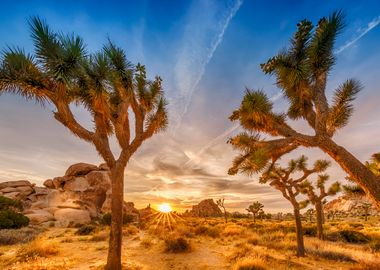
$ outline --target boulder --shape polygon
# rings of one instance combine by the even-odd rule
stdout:
[[[29,213],[25,213],[26,216],[30,219],[30,223],[36,225],[36,224],[40,224],[48,221],[52,221],[54,220],[54,216],[50,213],[48,211],[42,210],[34,210]]]
[[[32,193],[34,191],[33,187],[29,186],[20,186],[15,188],[16,190],[17,191],[18,191],[24,194],[24,195],[28,195]]]
[[[74,176],[85,175],[90,172],[98,169],[98,167],[92,164],[84,163],[78,163],[70,166],[66,171],[65,176]]]
[[[58,227],[67,227],[68,225],[75,224],[86,224],[90,222],[91,222],[91,220],[89,212],[85,210],[77,209],[60,209],[56,211],[55,210],[54,217],[56,221],[55,225]]]
[[[52,179],[48,179],[44,181],[43,185],[47,188],[53,188],[51,189],[55,188],[54,184]]]
[[[19,199],[19,198],[21,194],[22,193],[15,191],[17,192],[4,193],[3,196],[11,199]]]
[[[360,216],[362,211],[361,212],[361,207],[363,207],[363,205],[368,204],[372,205],[369,211],[370,216],[371,215],[378,215],[380,214],[376,207],[373,205],[372,201],[365,196],[351,196],[343,195],[325,204],[324,209],[325,213],[331,212],[335,212],[346,213],[347,215],[354,216]]]
[[[66,181],[63,187],[64,190],[67,191],[84,191],[88,189],[89,185],[89,184],[86,178],[84,177],[76,177],[71,180],[67,181]]]
[[[53,183],[54,189],[62,189],[66,181],[66,178],[62,177],[55,177],[55,179],[54,177],[52,181]]]
[[[14,187],[6,187],[1,190],[3,193],[8,193],[15,192],[19,191]]]
[[[34,187],[34,194],[37,195],[47,195],[49,193],[49,189],[42,187]]]
[[[11,187],[28,186],[32,186],[32,185],[29,181],[25,180],[20,180],[16,181],[12,181],[4,182],[0,183],[0,190],[7,187]]]

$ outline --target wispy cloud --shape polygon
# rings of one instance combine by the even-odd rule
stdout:
[[[172,104],[176,104],[171,114],[173,118],[172,120],[174,129],[172,130],[174,134],[181,124],[182,119],[186,113],[191,102],[192,96],[203,76],[205,72],[206,67],[212,58],[217,48],[223,40],[224,35],[232,19],[243,3],[243,0],[234,0],[226,5],[218,1],[202,1],[195,4],[191,9],[189,15],[189,19],[186,25],[184,36],[183,45],[178,58],[175,69],[177,96]]]
[[[335,54],[338,54],[342,52],[348,48],[353,45],[364,36],[373,29],[380,24],[380,15],[374,19],[370,22],[368,23],[367,27],[361,30],[358,36],[351,40],[347,42],[342,46],[335,51]]]

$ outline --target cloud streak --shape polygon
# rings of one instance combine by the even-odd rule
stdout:
[[[176,64],[176,83],[179,94],[171,104],[178,104],[174,109],[172,114],[174,125],[173,133],[175,133],[181,124],[182,119],[187,112],[194,92],[198,86],[203,77],[208,64],[213,57],[216,50],[223,40],[226,31],[231,21],[243,3],[243,0],[234,0],[227,8],[221,7],[219,2],[211,3],[206,1],[199,3],[192,7],[190,13],[189,20],[185,28],[185,37],[183,46]]]
[[[345,44],[335,51],[335,54],[339,54],[348,48],[353,45],[359,40],[363,37],[373,29],[380,24],[380,16],[378,16],[370,22],[368,24],[366,28],[361,31],[360,30],[360,34],[352,40],[349,41],[345,43]]]

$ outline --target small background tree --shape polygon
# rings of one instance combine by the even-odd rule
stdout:
[[[225,221],[226,224],[228,220],[227,219],[227,214],[226,209],[224,205],[224,198],[221,198],[217,200],[216,203],[219,207],[223,209]]]
[[[313,219],[316,213],[314,209],[313,208],[309,208],[305,213],[305,215],[309,220],[309,222],[313,222]]]
[[[296,160],[291,160],[286,168],[280,167],[278,164],[274,163],[269,166],[268,170],[264,172],[260,178],[260,183],[269,183],[273,187],[280,191],[284,197],[292,204],[293,208],[296,228],[297,246],[297,256],[304,256],[305,252],[302,226],[300,210],[306,206],[305,204],[298,201],[297,197],[301,192],[301,183],[307,179],[312,174],[322,172],[327,168],[329,164],[327,161],[321,160],[316,161],[311,169],[307,168],[307,157],[302,156]],[[251,167],[245,167],[241,168],[241,163],[236,167],[232,167],[232,170],[247,170]],[[300,173],[299,178],[292,177],[292,176]]]
[[[28,226],[29,222],[29,218],[22,214],[21,211],[23,210],[23,206],[21,202],[16,200],[11,199],[3,196],[0,196],[0,229],[18,229],[22,227]]]
[[[324,239],[323,229],[324,217],[324,211],[323,207],[325,198],[328,196],[332,196],[337,194],[340,190],[340,182],[334,182],[326,192],[325,186],[326,182],[330,177],[326,174],[320,174],[316,183],[315,188],[310,181],[306,180],[301,183],[301,192],[307,195],[308,199],[307,201],[313,204],[315,208],[316,212],[317,224],[317,237],[322,240]],[[318,195],[316,190],[320,193]]]
[[[258,201],[253,202],[251,205],[250,204],[246,210],[250,213],[252,213],[253,217],[254,223],[256,223],[256,217],[260,211],[262,211],[264,207],[264,205]]]

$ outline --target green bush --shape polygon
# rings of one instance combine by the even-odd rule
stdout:
[[[21,201],[17,200],[15,200],[2,196],[0,196],[0,210],[4,210],[9,209],[22,211],[23,210],[23,206]]]
[[[20,213],[18,213],[11,209],[2,209],[4,210],[0,210],[0,229],[19,229],[19,228],[27,226],[29,223],[29,218],[24,215]]]
[[[101,224],[106,225],[111,225],[112,216],[111,213],[107,213],[103,215],[101,222]],[[124,225],[133,222],[134,218],[134,216],[129,214],[124,214],[123,217],[123,223]]]

